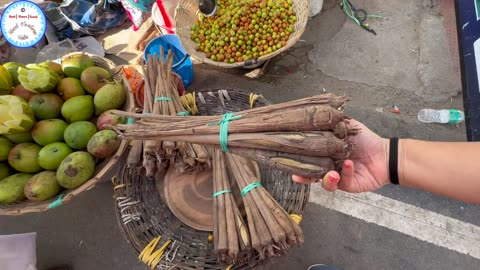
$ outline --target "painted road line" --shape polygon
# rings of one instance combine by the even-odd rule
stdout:
[[[391,229],[427,242],[445,248],[480,259],[480,227],[449,217],[389,198],[373,193],[352,194],[340,191],[333,193],[328,192],[324,190],[318,185],[313,185],[311,193],[310,202],[320,205],[329,209],[335,210],[353,217]]]

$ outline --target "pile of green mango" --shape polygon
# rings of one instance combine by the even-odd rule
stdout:
[[[127,122],[126,118],[112,114],[111,110],[123,108],[127,98],[127,91],[120,82],[114,79],[114,71],[105,69],[97,65],[93,58],[86,54],[73,54],[64,57],[60,63],[49,61],[38,64],[26,64],[10,62],[0,65],[0,205],[10,204],[25,200],[36,201],[43,201],[53,198],[65,190],[78,188],[95,175],[96,165],[113,156],[122,142],[115,131],[111,130],[111,126]]]

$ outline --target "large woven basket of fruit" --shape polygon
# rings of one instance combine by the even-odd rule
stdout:
[[[126,142],[119,139],[115,132],[109,129],[112,125],[125,122],[125,118],[113,116],[109,111],[115,108],[131,112],[134,108],[134,100],[128,84],[113,62],[100,56],[84,53],[73,53],[63,57],[60,63],[49,61],[38,64],[24,64],[9,62],[0,67],[0,215],[18,215],[33,212],[42,212],[59,206],[71,200],[81,193],[92,188],[109,170],[118,160],[126,147]]]
[[[213,16],[206,17],[200,13],[196,0],[180,0],[176,9],[175,22],[177,33],[184,48],[190,56],[203,63],[226,68],[249,66],[265,61],[283,52],[292,46],[299,40],[305,29],[307,23],[309,11],[308,0],[218,0],[216,12]]]

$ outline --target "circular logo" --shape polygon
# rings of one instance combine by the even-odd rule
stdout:
[[[8,6],[4,11],[0,21],[2,34],[6,41],[16,47],[23,48],[31,47],[37,44],[44,36],[46,29],[46,19],[45,15],[39,6],[32,2],[28,1],[15,1]]]

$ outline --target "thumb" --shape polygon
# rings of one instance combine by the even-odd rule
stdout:
[[[340,176],[338,172],[334,171],[329,171],[324,177],[322,181],[322,187],[326,190],[332,192],[336,191],[338,189],[338,185],[340,178]]]

